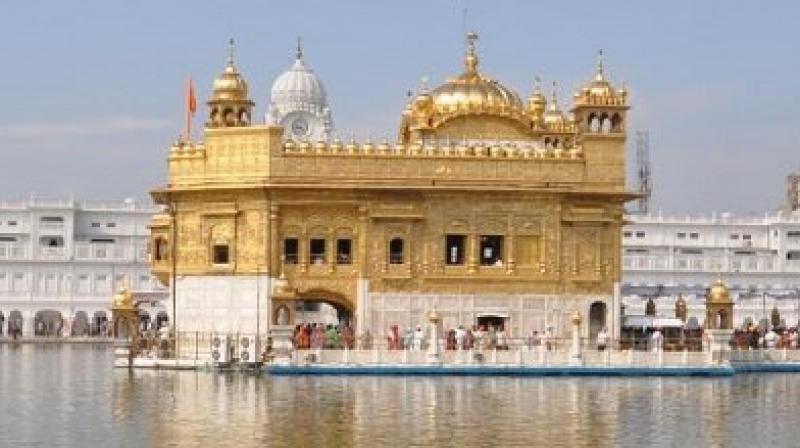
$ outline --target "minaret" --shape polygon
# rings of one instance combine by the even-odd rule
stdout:
[[[239,73],[235,65],[235,53],[234,39],[229,40],[229,51],[227,64],[222,74],[214,80],[211,99],[207,103],[209,107],[209,117],[205,127],[212,128],[235,127],[250,126],[252,113],[254,102],[249,99],[247,83],[243,76]]]

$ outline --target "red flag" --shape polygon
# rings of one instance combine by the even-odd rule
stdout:
[[[189,80],[187,91],[187,110],[189,114],[194,115],[197,109],[197,103],[192,77]]]
[[[195,94],[192,77],[190,77],[187,87],[186,96],[186,124],[185,139],[187,142],[190,141],[191,135],[191,122],[193,117],[197,110],[197,100]]]

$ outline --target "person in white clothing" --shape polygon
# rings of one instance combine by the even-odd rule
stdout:
[[[421,351],[424,343],[425,337],[424,331],[423,331],[421,326],[417,326],[413,336],[413,342],[414,350]]]
[[[778,335],[772,328],[764,337],[764,342],[766,346],[766,348],[771,349],[772,349],[776,348],[778,339]]]
[[[604,351],[606,348],[608,341],[608,335],[605,328],[603,328],[598,334],[596,339],[597,343],[597,349],[600,351]]]
[[[464,325],[459,325],[455,332],[456,346],[458,350],[464,350],[465,348],[464,341],[465,343],[466,332],[463,326]]]
[[[662,343],[663,337],[661,331],[660,333],[660,329],[656,328],[651,337],[652,345],[652,351],[661,351],[662,347]]]

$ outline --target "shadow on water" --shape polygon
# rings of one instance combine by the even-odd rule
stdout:
[[[796,420],[790,412],[800,406],[800,375],[741,375],[731,378],[629,378],[351,377],[329,376],[270,377],[263,374],[111,370],[111,350],[102,346],[0,346],[0,398],[6,411],[0,415],[0,445],[26,444],[48,446],[364,446],[586,446],[795,446]]]

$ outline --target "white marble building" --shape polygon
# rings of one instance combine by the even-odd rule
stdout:
[[[769,319],[775,306],[788,326],[797,326],[800,306],[800,212],[781,211],[758,216],[745,217],[724,213],[717,213],[710,216],[690,217],[628,215],[623,235],[623,275],[622,294],[626,314],[644,314],[645,303],[650,297],[655,300],[658,315],[674,316],[674,300],[681,294],[688,301],[689,315],[697,318],[701,325],[704,320],[704,289],[719,276],[730,286],[735,302],[734,324],[740,326],[747,318],[756,323],[763,319]]]
[[[44,199],[33,196],[28,199],[16,201],[0,201],[0,317],[2,336],[9,335],[9,329],[17,328],[23,336],[46,335],[89,335],[98,333],[106,319],[110,319],[110,305],[114,292],[127,282],[137,300],[145,300],[142,318],[153,323],[170,317],[169,291],[158,283],[150,273],[147,246],[149,235],[147,225],[156,209],[151,204],[141,205],[132,200],[110,204],[80,202],[70,199]]]

